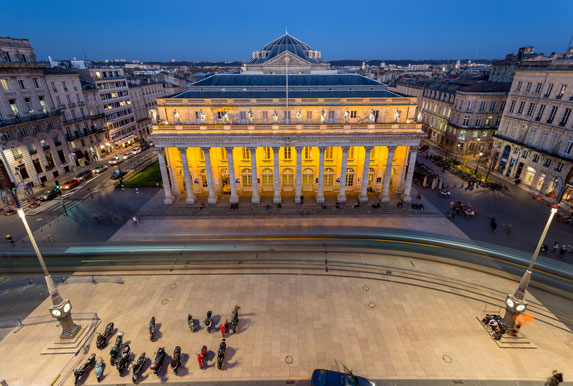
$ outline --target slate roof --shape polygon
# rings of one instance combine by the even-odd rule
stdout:
[[[203,91],[193,90],[173,95],[169,98],[186,99],[237,99],[246,98],[253,99],[276,98],[278,99],[287,97],[285,90],[262,91],[261,90],[245,91],[223,91],[209,90]],[[323,90],[317,91],[298,90],[294,91],[289,90],[289,99],[293,98],[400,98],[405,96],[382,89],[376,91],[350,90],[336,89],[338,90],[327,91]]]
[[[288,51],[308,62],[314,64],[318,64],[325,63],[322,58],[309,58],[308,52],[313,49],[305,43],[286,33],[285,34],[264,46],[261,51],[266,51],[267,53],[265,58],[252,58],[247,64],[262,64],[277,56],[283,52]]]
[[[189,87],[258,87],[286,87],[286,76],[278,74],[253,75],[245,74],[217,74],[194,83]],[[289,87],[306,86],[384,86],[380,83],[360,75],[354,74],[339,74],[320,75],[315,74],[297,75],[289,75],[288,78]]]

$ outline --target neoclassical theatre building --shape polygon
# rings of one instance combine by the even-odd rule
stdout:
[[[241,74],[218,74],[192,84],[186,92],[158,100],[158,108],[152,112],[153,126],[152,138],[158,152],[165,194],[164,202],[171,205],[178,196],[189,204],[195,203],[197,195],[208,195],[209,204],[228,196],[231,203],[237,203],[240,196],[249,196],[252,203],[260,203],[260,196],[271,196],[274,204],[292,200],[299,203],[302,195],[323,204],[326,195],[336,195],[337,201],[343,203],[349,195],[357,195],[361,202],[366,202],[376,194],[376,200],[388,202],[392,193],[400,194],[404,201],[409,201],[417,148],[424,134],[419,123],[415,122],[416,98],[407,97],[388,91],[385,85],[362,76],[330,70],[319,53],[289,34],[285,34],[254,53]]]

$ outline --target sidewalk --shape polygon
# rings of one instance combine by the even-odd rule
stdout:
[[[214,263],[192,270],[159,274],[155,272],[119,272],[126,284],[69,284],[59,288],[63,296],[72,300],[73,312],[97,312],[101,319],[99,332],[112,320],[130,345],[134,357],[145,351],[151,357],[158,347],[164,347],[169,358],[176,344],[182,347],[183,367],[176,377],[168,368],[166,359],[158,378],[145,369],[144,384],[192,384],[196,382],[255,382],[308,380],[314,368],[340,370],[344,364],[358,375],[378,380],[443,380],[442,384],[463,383],[467,380],[482,380],[482,384],[500,384],[493,381],[537,381],[540,385],[554,368],[573,375],[573,358],[572,332],[555,315],[528,293],[529,309],[536,322],[522,326],[521,333],[534,343],[537,349],[500,349],[476,319],[485,309],[502,308],[505,294],[514,290],[517,283],[483,273],[415,258],[378,255],[328,253],[328,273],[324,268],[324,254],[313,253],[292,255],[279,252],[258,257],[266,264],[254,263],[254,256],[240,264],[217,264],[217,260],[228,256],[212,256]],[[0,372],[10,386],[50,385],[62,367],[73,355],[38,355],[58,333],[60,329],[53,323],[26,327],[6,336],[0,344]],[[196,334],[189,331],[186,321],[188,313],[202,321],[207,310],[213,310],[215,326],[219,326],[229,315],[235,303],[241,306],[239,332],[228,337],[225,364],[221,372],[213,364],[221,337],[218,331],[208,334],[203,326]],[[93,343],[87,352],[102,356],[106,363],[102,385],[129,384],[128,374],[121,377],[109,364],[109,346],[102,350],[96,349]],[[199,370],[195,355],[204,343],[210,350],[208,369]],[[149,342],[148,322],[152,315],[157,318],[158,341]],[[49,304],[47,299],[31,315],[46,315]],[[92,370],[83,385],[98,385]],[[73,379],[63,377],[56,384],[73,385]],[[82,363],[87,358],[82,350],[75,362]],[[414,384],[441,384],[419,382]]]

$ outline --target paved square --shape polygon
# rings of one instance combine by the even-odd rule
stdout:
[[[343,364],[359,375],[377,379],[462,379],[543,380],[555,367],[566,374],[573,374],[573,335],[568,327],[529,294],[530,311],[537,320],[521,329],[539,348],[534,350],[500,350],[474,318],[486,307],[502,306],[505,292],[513,291],[516,285],[513,281],[462,268],[419,259],[385,255],[328,253],[328,273],[324,264],[324,254],[303,255],[268,254],[266,263],[251,263],[247,255],[242,265],[201,265],[187,271],[148,271],[120,273],[126,284],[68,284],[60,287],[61,293],[72,300],[75,312],[96,311],[102,320],[98,332],[111,320],[121,332],[137,357],[143,350],[150,356],[162,345],[170,356],[175,346],[180,344],[183,354],[183,369],[176,377],[165,363],[159,378],[146,369],[144,380],[149,383],[173,382],[254,380],[288,380],[309,379],[314,368],[342,369]],[[26,327],[7,336],[0,344],[0,372],[10,385],[50,385],[72,355],[39,356],[39,352],[60,329],[54,323]],[[215,368],[214,359],[221,336],[218,331],[208,334],[204,328],[194,334],[189,331],[186,321],[188,312],[202,321],[207,310],[213,310],[217,326],[228,317],[235,303],[241,306],[240,332],[228,338],[228,348],[223,372]],[[102,356],[107,364],[101,384],[111,385],[131,383],[128,375],[120,378],[116,370],[109,365],[109,348],[97,350],[93,339],[90,351]],[[213,351],[208,369],[198,369],[196,355],[204,343]],[[154,314],[159,327],[159,340],[150,343],[147,324]],[[32,315],[45,315],[49,304],[47,299]],[[97,385],[93,370],[84,384]],[[73,385],[73,376],[66,379],[62,384]],[[571,309],[571,301],[562,305]]]

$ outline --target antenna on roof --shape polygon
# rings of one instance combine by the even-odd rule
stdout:
[[[566,51],[569,50],[570,47],[572,47],[573,38],[573,34],[572,32],[567,48],[566,46]]]
[[[285,25],[285,34],[288,34],[288,29]]]

